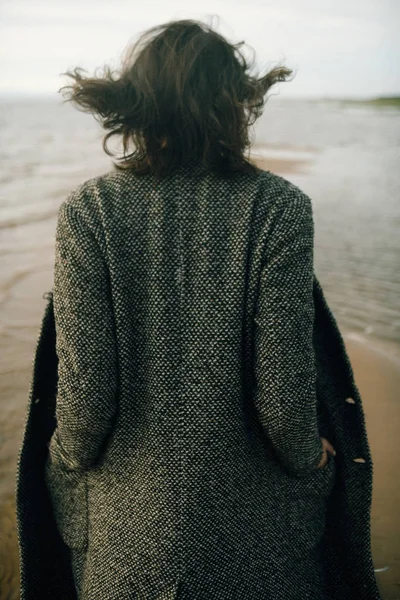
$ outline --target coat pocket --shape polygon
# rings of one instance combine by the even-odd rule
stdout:
[[[86,549],[88,542],[88,494],[87,473],[83,471],[71,470],[62,462],[56,436],[54,434],[50,444],[50,451],[45,464],[45,482],[50,496],[56,524],[62,539],[67,546],[73,549]]]
[[[335,482],[336,470],[336,459],[332,454],[328,452],[328,458],[327,462],[324,467],[320,468],[316,468],[310,479],[313,486],[315,486],[316,490],[320,491],[323,496],[328,496],[331,492],[333,488]]]
[[[316,468],[309,476],[291,480],[286,490],[286,504],[288,523],[288,546],[290,553],[300,560],[311,552],[315,551],[318,544],[322,541],[326,526],[328,500],[334,487],[336,478],[336,464],[334,456],[329,453],[329,457],[326,465],[320,469]]]
[[[335,457],[330,453],[328,453],[328,460],[324,467],[320,468],[315,468],[313,472],[305,477],[296,479],[296,490],[298,495],[311,496],[322,499],[324,502],[330,494],[334,486],[336,474],[336,466]]]

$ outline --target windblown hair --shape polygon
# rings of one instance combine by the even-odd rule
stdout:
[[[122,61],[122,68],[116,71],[105,65],[101,76],[88,77],[83,75],[83,69],[79,67],[61,74],[73,78],[74,84],[60,88],[59,92],[81,110],[92,113],[108,132],[103,139],[103,150],[110,156],[115,156],[107,147],[108,140],[115,135],[122,135],[123,155],[114,165],[117,170],[129,169],[138,174],[153,172],[162,178],[177,166],[198,161],[222,173],[231,173],[235,171],[254,172],[257,168],[245,155],[246,148],[250,148],[249,129],[262,113],[267,93],[275,83],[287,80],[293,71],[278,65],[260,78],[249,73],[251,66],[238,49],[244,42],[231,44],[209,26],[195,20],[177,20],[153,27],[142,34],[134,45],[129,47]],[[129,145],[133,142],[134,150],[129,153]]]

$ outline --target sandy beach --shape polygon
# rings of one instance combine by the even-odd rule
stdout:
[[[397,446],[397,428],[400,412],[399,394],[400,376],[399,347],[386,354],[384,345],[367,345],[353,339],[342,329],[345,342],[353,367],[355,377],[363,402],[374,467],[374,481],[372,515],[372,546],[375,569],[384,569],[376,574],[383,600],[400,600],[400,488],[398,481],[400,462]],[[19,598],[18,551],[15,526],[15,467],[25,418],[33,356],[39,330],[40,321],[45,304],[42,294],[52,287],[52,268],[47,266],[31,273],[20,285],[16,285],[4,304],[8,317],[19,324],[18,335],[11,338],[6,335],[0,336],[1,391],[2,405],[0,416],[0,464],[1,468],[0,491],[0,600],[15,600]],[[307,169],[307,161],[273,159],[260,161],[261,167],[286,176]],[[47,257],[47,265],[52,263]],[[30,301],[34,295],[36,302]]]

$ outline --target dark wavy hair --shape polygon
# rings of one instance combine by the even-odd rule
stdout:
[[[114,71],[105,65],[101,76],[89,77],[82,75],[83,69],[79,67],[61,74],[72,78],[75,82],[59,89],[63,96],[85,112],[90,112],[108,132],[103,139],[103,149],[110,157],[115,155],[106,147],[110,136],[121,135],[123,143],[123,155],[114,166],[119,170],[130,170],[138,174],[153,172],[162,177],[177,166],[189,163],[199,162],[222,173],[231,173],[235,171],[253,172],[258,168],[244,156],[246,148],[250,148],[249,128],[262,113],[267,93],[274,84],[288,79],[293,71],[279,64],[260,78],[249,73],[253,63],[249,64],[238,49],[244,42],[232,44],[209,26],[194,20],[177,20],[158,25],[143,33],[122,59],[122,68]],[[135,149],[129,153],[129,145],[132,141]]]

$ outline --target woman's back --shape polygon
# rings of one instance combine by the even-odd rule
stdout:
[[[313,241],[311,202],[299,189],[278,176],[262,171],[255,175],[240,174],[228,181],[213,173],[194,167],[180,170],[160,183],[154,177],[112,173],[85,183],[61,205],[56,235],[54,302],[60,370],[57,419],[64,455],[59,481],[50,462],[49,488],[62,485],[66,465],[76,470],[78,485],[63,495],[59,521],[67,543],[77,551],[74,568],[83,597],[138,598],[173,597],[180,584],[187,598],[218,598],[278,598],[283,584],[285,600],[314,589],[315,597],[322,597],[323,573],[315,554],[323,534],[326,499],[333,485],[334,459],[322,470],[315,469],[322,453],[315,413],[315,369],[313,351],[312,247]],[[76,514],[65,510],[74,502],[81,518],[76,523]],[[54,462],[59,449],[53,436]],[[254,326],[256,331],[255,356],[253,352]],[[293,226],[299,234],[293,244]],[[306,478],[293,478],[308,471]]]
[[[366,528],[369,516],[372,468],[360,405],[346,425],[346,395],[359,399],[335,323],[324,302],[313,268],[314,229],[311,199],[286,179],[237,160],[247,136],[229,131],[208,165],[198,157],[180,163],[172,129],[165,145],[149,110],[147,138],[148,160],[127,160],[127,167],[84,182],[61,205],[57,223],[54,286],[41,336],[31,392],[31,409],[19,466],[18,502],[24,590],[22,598],[70,598],[68,573],[55,571],[44,593],[27,576],[36,560],[43,570],[49,548],[43,546],[28,558],[27,528],[56,530],[62,536],[56,554],[67,548],[78,598],[115,600],[198,599],[294,600],[313,599],[378,599]],[[98,95],[90,80],[80,96],[109,117],[109,129],[145,118],[137,107],[144,88],[131,88],[133,76],[116,91],[112,82],[101,82]],[[282,71],[258,81],[243,80],[243,88],[255,103]],[[318,469],[323,451],[320,435],[325,433],[339,453]],[[174,111],[175,126],[202,116],[192,106],[192,86],[191,116],[182,105]],[[51,499],[51,515],[33,511],[39,490]],[[43,457],[46,488],[32,487],[31,466],[40,473]],[[224,127],[224,113],[217,97],[207,109],[221,116],[214,144]],[[353,472],[352,456],[361,449],[366,459],[363,471]],[[211,119],[200,129],[205,149],[213,141]],[[57,353],[57,375],[42,369],[43,355],[54,360]],[[248,102],[244,96],[239,106],[234,84],[231,109],[239,113]],[[36,398],[42,376],[57,382],[57,398],[50,382]],[[183,21],[182,28],[199,36],[201,49],[204,40],[197,28]],[[348,516],[353,525],[347,538],[343,524]],[[42,437],[33,433],[40,412]],[[354,559],[354,543],[363,547]],[[57,424],[47,439],[54,416]]]

